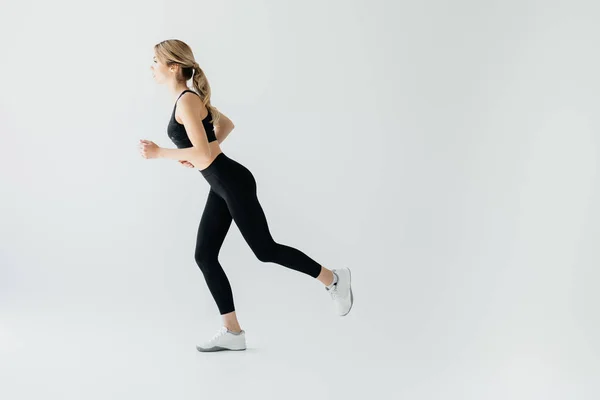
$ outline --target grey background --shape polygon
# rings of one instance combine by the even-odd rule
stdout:
[[[165,398],[363,399],[376,397],[416,399],[594,399],[599,397],[598,245],[600,237],[599,132],[600,6],[594,1],[307,1],[133,2],[3,1],[0,26],[4,41],[0,55],[1,200],[0,259],[0,398],[96,399]],[[211,336],[221,324],[219,314],[193,258],[196,231],[209,187],[200,174],[173,161],[141,159],[136,145],[142,137],[172,148],[165,129],[173,106],[171,95],[151,78],[152,45],[170,37],[190,43],[213,88],[213,103],[233,120],[237,127],[221,146],[226,154],[247,166],[258,180],[258,193],[275,239],[302,250],[329,268],[351,267],[356,304],[347,318],[337,317],[321,284],[292,270],[257,260],[233,223],[219,257],[231,281],[241,325],[247,331],[248,351],[240,353],[199,354],[193,345]]]

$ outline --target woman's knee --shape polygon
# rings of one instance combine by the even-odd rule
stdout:
[[[218,262],[216,257],[212,256],[209,252],[201,250],[203,249],[197,249],[194,255],[194,259],[197,265],[202,271],[205,274],[209,274],[213,268],[211,266]]]
[[[277,248],[278,244],[272,242],[267,244],[255,245],[252,249],[255,255],[259,261],[264,262],[274,262],[276,258]]]

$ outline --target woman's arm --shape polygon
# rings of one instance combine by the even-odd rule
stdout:
[[[193,147],[178,149],[166,148],[160,147],[158,151],[158,158],[163,158],[175,160],[198,160],[198,158],[206,158],[205,154],[197,148],[193,146]]]
[[[163,158],[175,160],[187,160],[210,159],[210,153],[208,156],[201,150],[201,146],[193,146],[193,147],[178,149],[166,148],[160,147],[158,151],[158,158]],[[222,113],[220,115],[219,124],[214,126],[215,134],[219,143],[222,143],[235,127],[232,121]],[[193,135],[197,137],[201,135]],[[193,141],[198,142],[198,140],[192,140]]]
[[[220,113],[220,117],[218,125],[214,125],[215,135],[220,145],[226,138],[229,134],[235,127],[232,121],[226,116],[222,113]]]

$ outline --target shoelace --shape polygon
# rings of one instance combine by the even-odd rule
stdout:
[[[219,337],[223,335],[227,332],[227,328],[223,327],[221,327],[213,336],[210,340],[211,342],[213,341]]]
[[[330,289],[328,289],[328,291],[332,299],[336,300],[339,294],[337,283]]]

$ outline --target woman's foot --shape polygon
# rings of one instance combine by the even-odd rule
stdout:
[[[201,344],[196,346],[197,350],[201,352],[212,352],[226,350],[232,350],[237,351],[246,349],[245,331],[243,330],[237,333],[229,330],[223,325],[211,339]]]
[[[353,303],[353,295],[351,287],[351,276],[350,269],[345,267],[340,269],[334,269],[332,270],[335,275],[333,283],[329,286],[325,287],[332,299],[338,315],[343,316],[347,315],[351,310]]]

